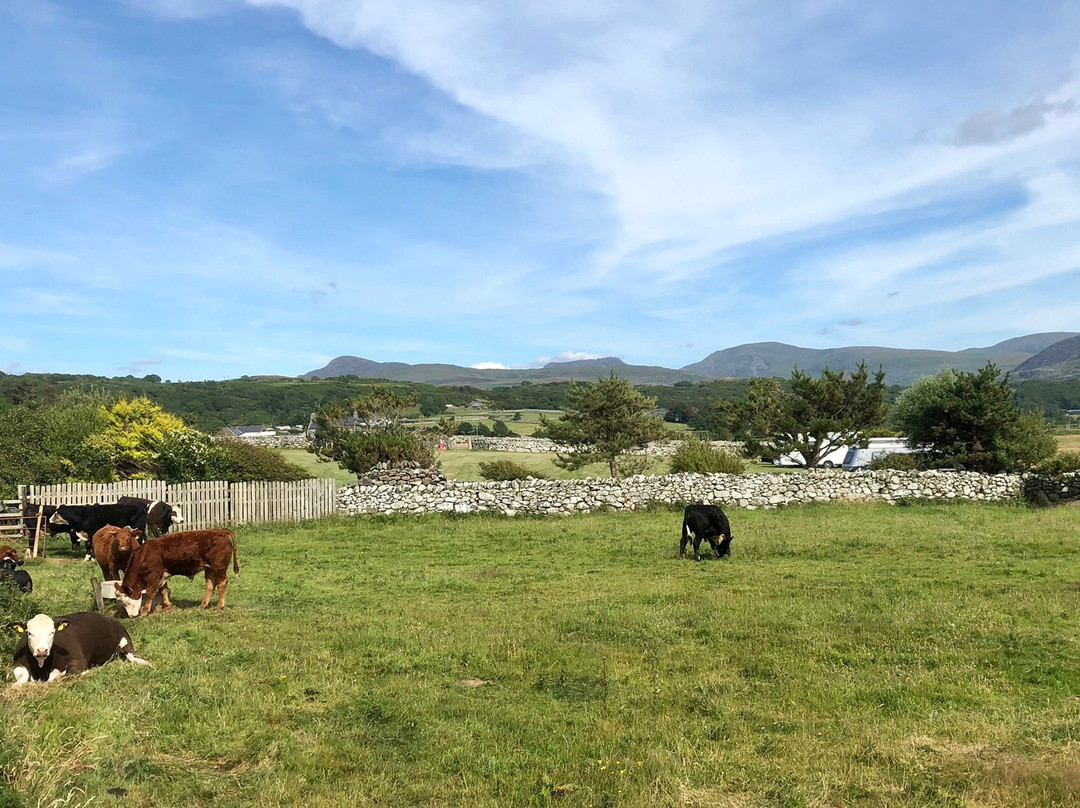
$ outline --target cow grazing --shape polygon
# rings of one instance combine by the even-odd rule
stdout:
[[[51,681],[66,675],[76,676],[105,663],[116,657],[122,657],[135,664],[150,665],[147,661],[136,656],[130,636],[120,621],[96,612],[81,612],[54,618],[40,613],[25,623],[18,623],[14,627],[21,635],[14,653],[14,671],[15,685],[22,685],[29,681]]]
[[[31,577],[26,571],[16,568],[23,565],[23,561],[18,558],[17,551],[10,546],[0,546],[0,585],[7,585],[26,593],[33,592],[33,583]]]
[[[126,496],[122,496],[118,499],[117,504],[141,504],[146,510],[146,535],[150,537],[156,537],[166,534],[172,526],[182,524],[185,520],[179,508],[161,500],[155,500]]]
[[[230,529],[179,532],[147,542],[133,552],[122,582],[116,591],[117,600],[123,605],[129,617],[144,616],[149,613],[155,596],[160,588],[162,595],[162,608],[167,611],[172,609],[167,584],[168,577],[182,575],[192,579],[200,570],[205,572],[206,587],[199,609],[205,609],[210,600],[215,587],[218,591],[217,611],[224,608],[228,581],[227,574],[230,557],[235,575],[239,573],[235,535]]]
[[[701,560],[700,545],[702,540],[708,540],[718,558],[729,555],[732,535],[728,519],[719,506],[710,505],[690,505],[685,507],[679,554],[680,558],[684,557],[687,543],[692,539],[696,562]]]
[[[84,549],[86,561],[91,559],[90,544],[92,536],[105,525],[136,528],[145,534],[147,512],[143,505],[136,503],[121,504],[69,505],[59,505],[49,520],[50,524],[61,525],[66,524],[71,528],[72,546],[75,550]],[[80,549],[79,540],[85,543],[85,547]]]
[[[107,525],[96,532],[92,539],[92,548],[94,557],[100,566],[105,580],[117,580],[121,570],[126,570],[133,552],[146,539],[141,530],[132,528]]]

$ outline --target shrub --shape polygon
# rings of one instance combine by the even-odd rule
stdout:
[[[290,482],[310,478],[314,476],[300,466],[285,459],[283,455],[271,449],[235,438],[226,438],[216,441],[224,453],[225,461],[224,476],[220,478],[232,482],[265,481]]]
[[[717,448],[712,443],[704,441],[694,435],[682,442],[670,460],[670,473],[680,473],[689,472],[707,474],[717,473],[742,474],[746,469],[746,461],[735,455]]]
[[[479,466],[481,476],[486,480],[496,481],[519,480],[530,478],[547,479],[547,475],[537,471],[532,470],[517,462],[509,460],[498,460],[489,462],[480,462]]]
[[[920,466],[919,456],[915,453],[886,453],[872,459],[866,467],[870,470],[886,470],[909,471],[917,470]]]
[[[1080,452],[1072,451],[1074,452],[1061,452],[1039,464],[1036,469],[1039,473],[1050,475],[1059,475],[1080,472]]]
[[[508,425],[503,420],[495,420],[493,424],[492,433],[493,437],[511,437],[516,436],[516,433],[509,429]]]
[[[382,462],[414,461],[422,468],[429,468],[435,466],[436,456],[434,443],[429,436],[423,436],[406,429],[399,428],[393,431],[360,431],[349,433],[340,443],[335,455],[331,459],[337,460],[342,467],[359,475],[364,474],[373,467]]]

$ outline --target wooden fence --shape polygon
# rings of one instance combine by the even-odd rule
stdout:
[[[249,523],[292,522],[322,517],[336,512],[336,484],[332,478],[287,482],[230,483],[221,481],[195,482],[167,486],[163,481],[127,481],[109,484],[93,484],[75,483],[47,486],[20,486],[20,499],[25,506],[71,504],[113,504],[122,496],[135,496],[153,500],[161,499],[179,508],[185,520],[180,529],[202,529]]]

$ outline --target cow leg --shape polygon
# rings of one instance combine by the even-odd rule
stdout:
[[[160,590],[162,597],[162,610],[167,612],[173,610],[173,606],[170,600],[170,591],[167,583],[162,583]]]
[[[204,595],[198,607],[201,610],[205,609],[209,603],[215,586],[215,583],[209,569],[205,574],[205,586]]]
[[[216,607],[216,611],[221,611],[224,609],[226,598],[226,592],[228,584],[228,579],[226,575],[222,575],[221,580],[217,583],[218,595],[218,601]]]
[[[147,582],[146,590],[138,616],[143,617],[147,616],[152,611],[153,602],[161,583],[153,583]]]
[[[717,537],[709,536],[708,539],[709,542],[714,551],[715,556],[720,559],[721,553],[720,546],[717,541]]]
[[[684,522],[683,530],[681,536],[679,557],[684,559],[686,546],[690,539],[690,532],[687,525]]]
[[[695,534],[693,542],[693,545],[695,557],[695,561],[700,562],[701,560],[700,549],[701,539]]]
[[[24,684],[30,680],[30,675],[29,670],[25,666],[19,665],[14,668],[13,673],[15,686],[19,686]]]

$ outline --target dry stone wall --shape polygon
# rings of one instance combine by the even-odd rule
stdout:
[[[637,476],[619,480],[593,478],[582,480],[536,480],[497,482],[446,482],[434,484],[380,484],[347,486],[338,491],[338,510],[344,514],[392,513],[407,514],[490,511],[510,516],[521,514],[565,515],[605,509],[634,510],[652,503],[707,502],[748,509],[773,508],[791,504],[837,501],[869,501],[894,502],[911,499],[994,501],[1018,499],[1023,481],[1020,474],[987,475],[971,472],[844,472],[835,470],[792,474],[716,475],[684,474],[657,476]]]
[[[471,441],[472,448],[478,450],[536,453],[550,453],[558,451],[568,451],[569,447],[556,443],[549,439],[524,436],[518,437],[465,437]],[[679,445],[679,440],[651,443],[644,452],[650,455],[664,457],[669,456],[675,452]],[[713,441],[713,446],[735,453],[741,453],[744,444],[738,442],[724,441]]]

